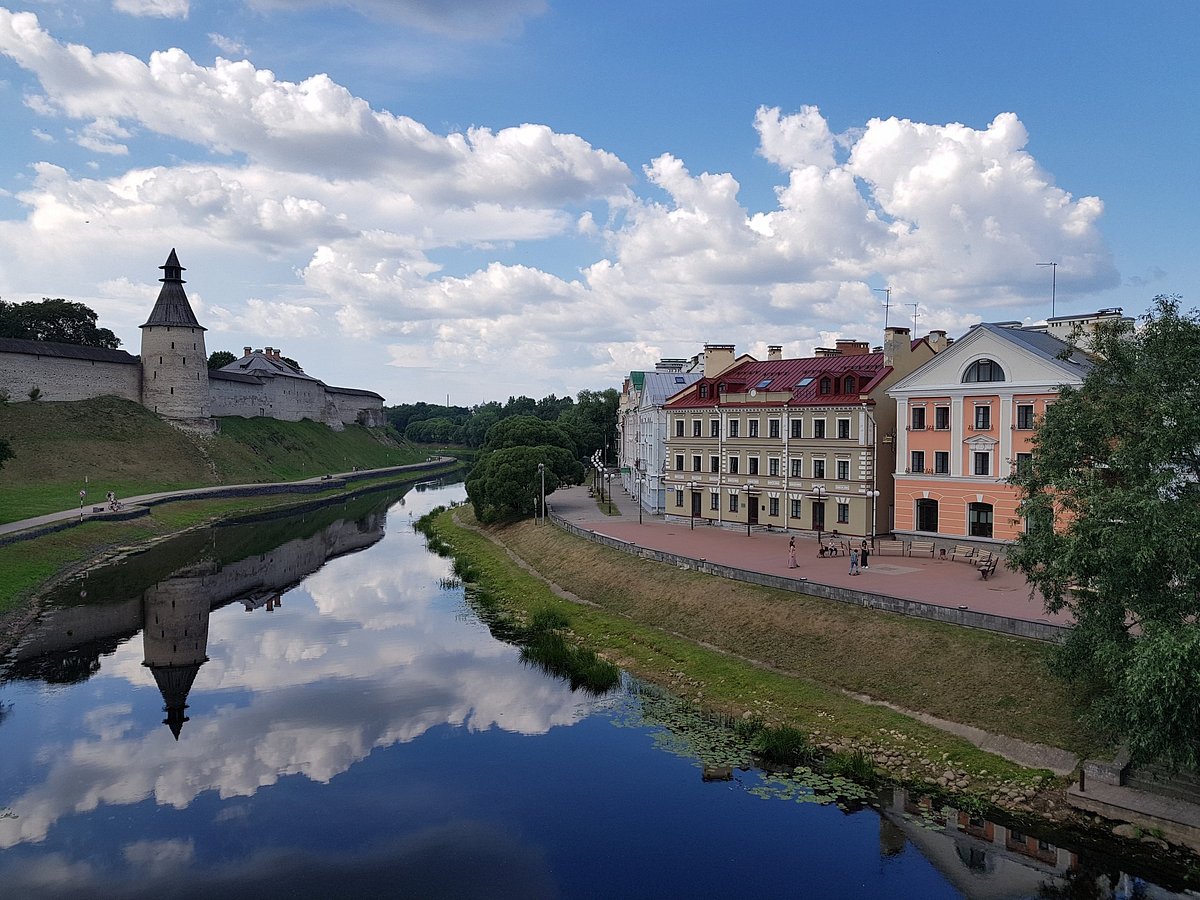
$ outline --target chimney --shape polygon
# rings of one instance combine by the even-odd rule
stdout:
[[[252,347],[248,346],[244,346],[244,352],[243,356],[246,357],[250,356],[253,352]]]
[[[895,326],[886,328],[883,349],[885,366],[897,367],[897,361],[901,361],[911,353],[911,346],[910,330],[906,327]]]
[[[713,344],[704,344],[704,378],[714,377],[729,368],[734,362],[735,345]]]
[[[778,361],[782,360],[782,345],[769,345],[767,349],[767,361]]]
[[[816,347],[814,350],[814,357],[835,357],[840,355],[840,351],[837,349],[825,347]]]
[[[926,339],[935,354],[941,352],[948,346],[947,335],[946,331],[942,330],[931,330]]]
[[[264,354],[268,359],[272,357],[272,350],[274,349],[268,346],[264,348]]]
[[[858,341],[846,339],[838,339],[835,344],[836,351],[836,355],[845,356],[856,356],[869,354],[870,350],[869,343],[864,341]]]
[[[280,348],[273,348],[273,352],[272,354],[273,358],[277,360],[281,358],[281,352]]]

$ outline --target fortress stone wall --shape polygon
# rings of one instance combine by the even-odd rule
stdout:
[[[123,351],[44,342],[0,339],[0,389],[13,403],[28,399],[33,386],[39,389],[41,401],[76,401],[111,395],[138,402],[170,421],[212,431],[212,416],[268,417],[286,421],[314,420],[339,431],[347,424],[384,425],[383,397],[369,390],[329,387],[284,358],[276,347],[258,351],[246,346],[241,359],[213,373],[208,370],[203,326],[196,320],[183,287],[182,268],[173,249],[163,269],[162,288],[148,319],[143,325],[140,357]]]

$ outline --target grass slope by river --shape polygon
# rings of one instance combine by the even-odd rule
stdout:
[[[1018,770],[952,736],[878,706],[856,703],[846,691],[1000,734],[1089,755],[1107,747],[1104,737],[1085,725],[1084,702],[1048,672],[1046,645],[728,581],[640,559],[528,522],[477,532],[454,524],[448,515],[438,519],[438,532],[518,607],[551,603],[569,616],[571,630],[583,643],[631,671],[717,709],[798,725],[835,741],[861,742],[896,774],[929,777],[949,768],[986,792],[996,779],[1019,778]],[[500,543],[545,578],[595,606],[560,601],[482,535]],[[457,513],[469,525],[469,510]]]
[[[406,464],[423,460],[429,451],[408,446],[392,429],[367,429],[351,425],[341,434],[313,421],[281,422],[270,419],[220,418],[220,433],[211,437],[192,436],[175,429],[138,404],[112,397],[84,401],[55,403],[33,402],[0,404],[0,436],[10,442],[15,455],[0,470],[0,523],[74,507],[86,477],[90,503],[100,501],[109,489],[122,496],[204,485],[293,480],[335,471]]]

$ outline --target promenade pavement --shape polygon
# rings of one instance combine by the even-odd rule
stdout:
[[[752,531],[698,524],[692,527],[688,519],[668,521],[662,516],[643,513],[639,524],[638,503],[618,485],[614,485],[612,503],[615,515],[607,515],[608,496],[603,505],[589,495],[586,485],[559,489],[547,501],[551,511],[579,527],[640,546],[743,569],[952,608],[963,608],[1017,619],[1070,626],[1070,615],[1046,613],[1041,596],[1031,590],[1024,578],[1001,563],[986,581],[972,565],[947,560],[891,555],[870,555],[868,568],[857,576],[850,575],[847,556],[818,558],[816,538],[800,533]],[[797,568],[788,569],[788,544],[790,536],[796,536]]]

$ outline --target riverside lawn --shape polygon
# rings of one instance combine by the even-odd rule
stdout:
[[[848,691],[991,731],[1092,756],[1111,749],[1103,737],[1083,725],[1083,703],[1046,670],[1050,646],[727,581],[622,554],[532,522],[480,529],[466,506],[436,516],[437,535],[480,574],[481,580],[520,614],[549,607],[566,615],[574,639],[637,676],[720,713],[802,728],[816,745],[838,750],[863,749],[888,776],[906,784],[935,784],[981,803],[1024,813],[1042,807],[1062,783],[1045,771],[1028,769],[980,750],[964,740],[889,709],[856,701]]]

